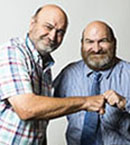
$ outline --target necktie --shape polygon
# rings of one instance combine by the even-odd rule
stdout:
[[[96,138],[98,133],[98,137],[99,135],[100,137],[99,133],[100,135],[101,133],[98,128],[99,124],[99,114],[95,112],[86,112],[85,116],[83,129],[81,137],[81,145],[102,145],[101,137],[97,139]],[[100,94],[100,84],[99,80],[101,76],[101,74],[97,72],[94,72],[93,75],[93,80],[92,84],[91,95],[96,95]]]

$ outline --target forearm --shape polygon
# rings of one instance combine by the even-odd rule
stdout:
[[[48,119],[50,119],[66,115],[72,113],[79,111],[84,109],[84,104],[86,103],[86,99],[85,101],[84,97],[79,97],[63,98],[54,98],[44,97],[44,101],[43,103],[39,103],[39,106],[36,110],[35,108],[35,112],[37,109],[37,115],[36,113],[35,118]]]
[[[77,97],[59,98],[53,98],[45,96],[39,96],[32,94],[28,94],[24,95],[20,95],[12,97],[9,99],[8,99],[16,113],[18,114],[21,119],[25,120],[34,118],[35,119],[46,119],[46,120],[62,116],[79,111],[83,110],[92,111],[99,111],[100,113],[100,109],[102,109],[104,105],[104,97],[101,95],[97,96],[83,97]]]
[[[25,120],[33,118],[38,119],[47,119],[56,118],[56,117],[65,115],[71,113],[76,112],[82,110],[84,105],[86,102],[86,100],[82,97],[60,98],[52,98],[44,96],[37,96],[33,94],[25,94],[27,95],[23,95],[15,96],[9,99],[9,101],[12,105],[17,114],[19,115],[21,119]]]

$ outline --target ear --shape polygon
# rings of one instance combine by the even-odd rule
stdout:
[[[83,41],[84,38],[82,36],[81,41],[81,48],[83,48],[84,44],[84,39]]]
[[[35,24],[36,24],[36,18],[34,17],[32,17],[30,22],[29,31],[33,31],[31,30],[33,29]]]

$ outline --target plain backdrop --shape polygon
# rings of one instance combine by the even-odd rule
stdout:
[[[130,60],[130,54],[129,56],[130,50],[130,0],[1,0],[0,3],[0,43],[2,44],[12,37],[19,36],[23,38],[28,30],[30,20],[32,15],[33,15],[37,8],[45,4],[56,4],[60,6],[64,9],[68,16],[69,20],[69,24],[68,29],[63,42],[59,49],[55,51],[52,55],[54,56],[55,60],[55,66],[51,69],[53,69],[53,79],[59,73],[64,66],[71,62],[81,59],[80,52],[80,45],[81,35],[84,28],[90,21],[97,20],[102,20],[108,23],[113,28],[118,41],[117,46],[117,54],[119,57],[128,61]],[[65,133],[67,125],[66,117],[55,119],[50,122],[47,132],[48,141],[48,145],[66,145],[65,137]]]

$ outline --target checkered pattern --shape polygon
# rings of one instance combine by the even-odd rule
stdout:
[[[42,63],[42,59],[39,55],[37,51],[33,46],[31,42],[27,36],[27,41],[26,45],[24,41],[18,38],[12,39],[6,44],[0,48],[0,145],[43,145],[44,139],[45,141],[47,121],[43,120],[36,120],[22,121],[14,111],[12,107],[8,102],[7,99],[10,97],[20,95],[18,94],[34,93],[38,95],[44,95],[51,96],[51,76],[50,65],[52,61],[48,63],[48,64],[44,70],[43,71]],[[49,60],[52,57],[48,56]]]

